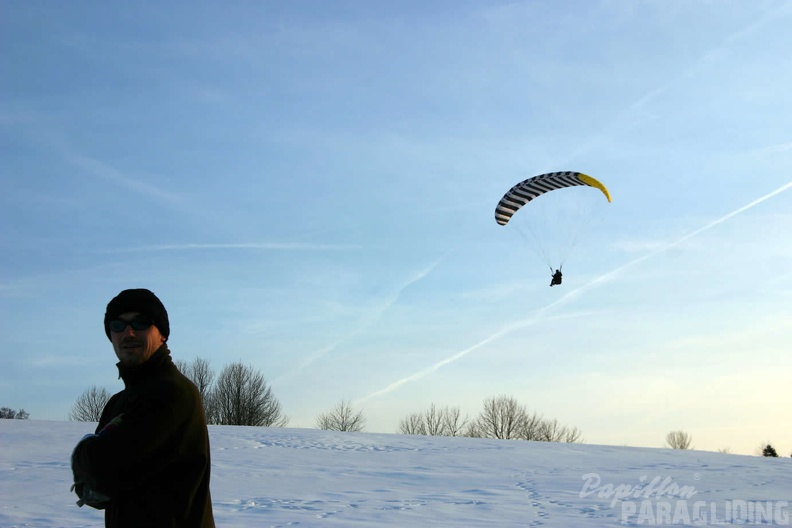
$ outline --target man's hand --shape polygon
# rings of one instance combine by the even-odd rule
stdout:
[[[79,499],[76,503],[79,507],[86,505],[101,510],[106,508],[110,500],[110,498],[93,490],[86,484],[82,482],[76,482],[71,486],[71,491],[74,491],[78,495]]]

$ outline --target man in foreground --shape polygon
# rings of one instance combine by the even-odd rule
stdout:
[[[166,309],[154,293],[146,289],[130,289],[120,292],[107,306],[103,326],[119,361],[117,367],[126,387],[110,399],[103,411],[95,434],[88,435],[79,442],[71,456],[75,483],[73,487],[80,499],[79,504],[105,510],[105,526],[110,527],[161,528],[169,527],[214,528],[214,523],[209,486],[210,476],[210,457],[208,433],[200,395],[191,381],[178,371],[172,361],[166,342],[169,336],[169,323]]]

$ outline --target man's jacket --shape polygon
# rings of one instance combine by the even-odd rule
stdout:
[[[96,433],[79,443],[73,455],[74,474],[90,489],[110,499],[104,506],[106,527],[163,528],[214,528],[214,523],[209,486],[210,478],[210,456],[208,432],[200,395],[192,382],[179,372],[172,362],[168,348],[164,344],[143,365],[133,368],[118,367],[126,388],[113,396],[104,408]]]

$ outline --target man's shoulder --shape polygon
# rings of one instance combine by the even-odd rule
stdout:
[[[188,398],[193,398],[199,396],[197,389],[191,380],[181,373],[176,367],[171,364],[166,368],[160,369],[157,375],[151,377],[148,381],[148,389],[156,392],[160,392],[166,396]]]
[[[113,408],[118,402],[123,400],[127,394],[127,389],[123,389],[111,396],[107,401],[104,406],[104,410],[106,411]]]

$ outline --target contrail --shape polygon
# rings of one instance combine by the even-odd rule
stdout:
[[[234,249],[275,250],[313,251],[334,250],[360,249],[362,246],[354,245],[340,245],[309,243],[287,242],[252,242],[248,243],[193,243],[171,244],[154,245],[128,248],[121,248],[104,250],[98,251],[102,253],[129,253],[175,251],[201,250]]]
[[[417,372],[396,381],[381,389],[371,393],[357,400],[354,404],[360,404],[368,400],[390,393],[403,385],[420,379],[488,344],[515,331],[539,322],[547,312],[556,307],[567,303],[577,298],[587,291],[612,280],[623,271],[671,249],[700,234],[726,221],[787,190],[792,188],[792,180],[779,188],[669,243],[645,255],[628,262],[617,268],[567,293],[555,301],[531,313],[527,318],[510,324],[486,338],[471,346]]]
[[[287,377],[292,376],[309,367],[318,360],[354,337],[360,334],[376,322],[392,305],[396,303],[403,292],[409,287],[427,276],[445,259],[446,255],[443,256],[432,262],[426,267],[409,277],[404,283],[400,284],[390,296],[378,307],[370,311],[357,327],[335,342],[318,350],[306,358],[293,370],[281,376],[271,383],[275,384]]]
[[[152,198],[162,202],[180,205],[184,201],[182,197],[175,193],[164,191],[158,186],[140,181],[130,177],[123,172],[96,158],[72,152],[66,152],[62,150],[62,154],[73,164],[93,175],[118,185],[126,187],[141,194],[147,195]]]
[[[356,406],[366,401],[388,393],[397,389],[401,386],[412,381],[416,381],[465,356],[471,352],[500,338],[522,328],[529,326],[539,321],[542,315],[562,302],[564,297],[546,306],[535,311],[527,318],[508,325],[492,335],[484,339],[472,346],[442,360],[424,369],[390,384],[384,388],[369,394],[353,402]]]
[[[722,54],[724,50],[759,30],[767,23],[792,12],[789,8],[791,3],[787,2],[774,9],[770,9],[745,26],[726,37],[717,45],[709,50],[671,79],[653,88],[633,102],[599,132],[575,150],[567,159],[567,164],[596,147],[599,140],[614,132],[635,113],[676,86],[681,82],[695,77],[703,68],[708,63]]]

